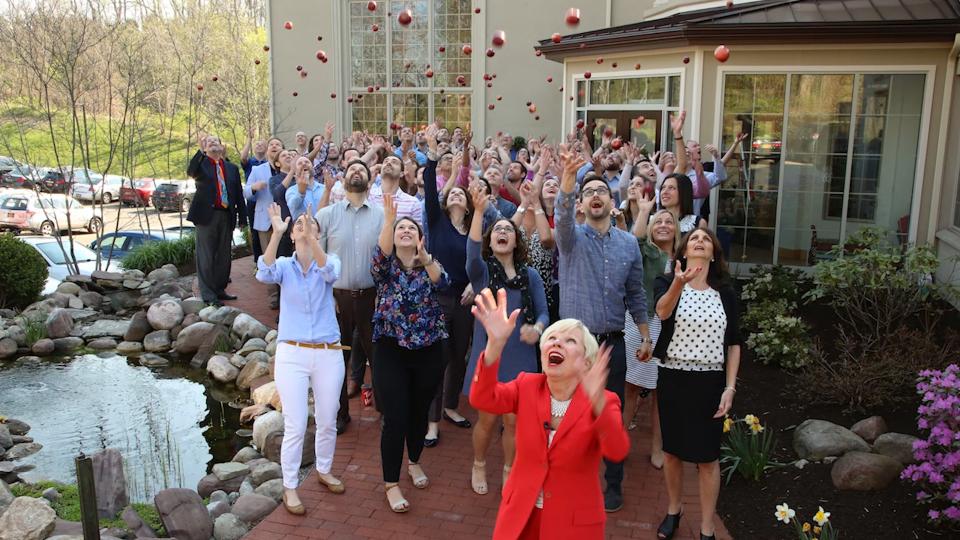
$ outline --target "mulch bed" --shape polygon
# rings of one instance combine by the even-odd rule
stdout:
[[[832,514],[829,518],[844,540],[960,538],[960,531],[930,528],[926,519],[926,509],[915,504],[915,487],[898,480],[882,491],[868,492],[840,491],[834,488],[830,476],[831,465],[811,463],[801,470],[791,465],[770,471],[759,483],[753,483],[735,473],[729,485],[722,486],[718,511],[732,536],[737,539],[795,539],[792,527],[777,521],[774,515],[776,505],[787,502],[801,520],[811,521],[819,505]],[[733,411],[738,418],[750,413],[757,415],[766,428],[777,430],[774,461],[787,464],[798,458],[792,448],[793,429],[804,420],[811,418],[826,420],[847,427],[864,418],[875,414],[884,417],[890,431],[920,436],[915,424],[919,395],[902,407],[874,410],[867,413],[846,413],[839,407],[804,404],[791,388],[795,379],[789,371],[756,363],[748,349],[744,346],[738,391]],[[834,314],[824,306],[806,306],[802,315],[806,321],[836,321]],[[832,329],[822,327],[813,329],[827,347],[832,341]],[[957,322],[954,314],[947,324]]]

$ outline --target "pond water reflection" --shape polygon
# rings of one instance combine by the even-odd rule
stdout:
[[[229,460],[242,443],[236,436],[239,411],[226,405],[237,396],[207,381],[203,371],[177,366],[156,370],[141,367],[121,356],[85,355],[70,359],[13,362],[0,367],[0,414],[25,421],[32,426],[29,435],[44,446],[40,452],[22,460],[37,467],[25,476],[28,480],[49,479],[70,483],[75,482],[74,459],[79,452],[90,454],[104,448],[116,448],[123,454],[129,495],[133,501],[150,501],[155,493],[167,487],[195,488],[212,463]]]

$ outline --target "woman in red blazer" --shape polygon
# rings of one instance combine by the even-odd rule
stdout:
[[[488,334],[487,346],[479,359],[470,394],[471,406],[496,415],[516,413],[516,458],[504,489],[494,531],[494,539],[534,538],[584,540],[604,537],[605,514],[599,472],[601,457],[618,462],[626,458],[630,441],[622,423],[620,403],[616,394],[605,390],[609,349],[598,349],[597,342],[582,323],[574,319],[562,319],[546,329],[540,339],[542,374],[522,373],[510,383],[497,383],[497,372],[501,353],[516,324],[519,309],[507,316],[505,290],[498,291],[496,300],[488,288],[476,297],[473,313]]]

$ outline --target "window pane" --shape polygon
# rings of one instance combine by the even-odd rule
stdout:
[[[586,82],[582,80],[578,80],[576,84],[577,95],[576,100],[576,107],[584,107],[586,104]]]
[[[665,77],[642,77],[640,78],[596,80],[590,80],[590,104],[596,105],[617,104],[648,105],[665,105],[665,91],[666,81]]]
[[[425,0],[395,0],[390,3],[390,10],[393,15],[390,19],[392,41],[389,52],[392,72],[392,82],[394,87],[428,87],[431,81],[424,75],[431,63],[431,54],[428,28],[429,22],[429,3]],[[404,9],[410,9],[413,15],[412,22],[406,27],[400,25],[396,16]],[[435,72],[437,66],[432,66]]]
[[[366,94],[361,101],[354,101],[352,109],[353,113],[353,130],[358,131],[367,131],[371,133],[386,133],[388,128],[386,103],[387,95],[383,93]]]
[[[451,131],[456,127],[461,127],[466,131],[468,125],[471,121],[471,100],[469,94],[446,93],[442,95],[436,94],[433,95],[434,103],[434,117],[443,121],[444,126]]]
[[[381,86],[386,86],[386,30],[384,10],[380,9],[376,12],[367,11],[367,2],[362,0],[355,0],[350,3],[350,31],[351,61],[351,83],[352,87]],[[381,28],[377,33],[370,30],[375,23]]]
[[[392,96],[393,104],[393,117],[392,121],[400,125],[413,127],[417,129],[429,123],[427,94],[395,94]]]
[[[465,80],[465,86],[470,86],[470,56],[463,55],[462,46],[471,42],[471,3],[458,0],[434,0],[434,70],[436,74],[434,78],[434,85],[445,87],[461,86],[457,83],[457,76],[463,76]],[[440,46],[445,47],[445,52],[439,53]]]
[[[669,107],[680,107],[680,76],[672,76],[668,78],[669,92],[670,98],[668,104]]]

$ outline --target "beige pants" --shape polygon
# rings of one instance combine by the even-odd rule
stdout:
[[[272,236],[272,227],[266,231],[255,231],[258,235],[260,243],[261,249],[265,252]],[[279,303],[280,290],[279,285],[274,284],[268,286],[269,290],[269,295],[271,306],[276,305]]]

